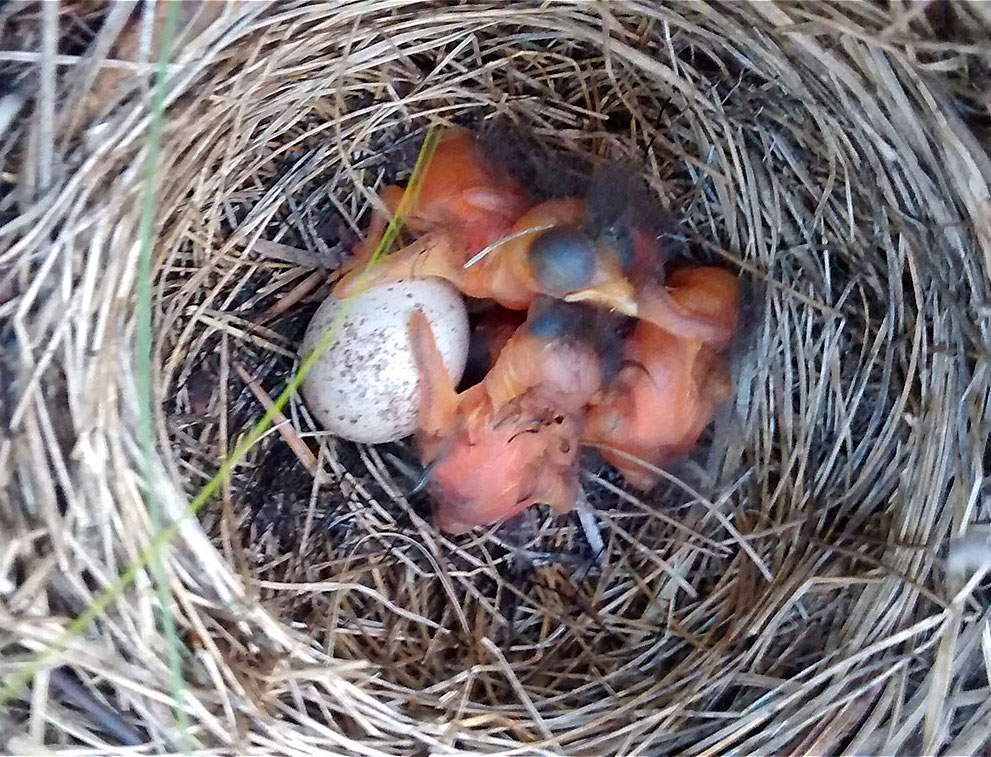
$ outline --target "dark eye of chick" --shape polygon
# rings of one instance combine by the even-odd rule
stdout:
[[[578,229],[564,227],[551,229],[541,234],[534,240],[529,249],[529,261],[535,278],[544,290],[552,294],[560,296],[585,287],[592,279],[596,265],[596,251],[590,239]]]
[[[534,300],[528,315],[527,328],[536,337],[550,340],[578,336],[582,333],[583,313],[583,307],[579,304],[568,303],[543,295]]]

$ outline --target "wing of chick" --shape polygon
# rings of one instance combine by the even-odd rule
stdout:
[[[714,349],[721,350],[728,346],[737,328],[740,296],[738,278],[728,271],[715,267],[684,268],[671,274],[666,285],[646,281],[638,293],[638,317],[681,337],[701,340]]]
[[[366,241],[358,251],[352,270],[335,288],[336,296],[350,296],[371,286],[392,282],[415,275],[433,275],[449,278],[457,287],[466,285],[463,266],[469,256],[506,235],[513,222],[533,203],[514,180],[489,167],[479,153],[474,134],[466,129],[451,128],[443,135],[423,173],[405,219],[407,227],[420,237],[417,242],[391,255],[364,276],[359,274],[380,240],[386,222],[383,215],[374,213]],[[391,213],[396,211],[405,194],[405,189],[390,185],[383,193],[382,200]]]
[[[668,284],[673,305],[697,319],[718,325],[724,338],[716,340],[707,340],[708,344],[715,349],[724,349],[736,331],[739,324],[740,308],[740,282],[737,276],[725,269],[712,266],[694,266],[677,269],[668,276]]]
[[[421,439],[439,440],[454,432],[458,422],[458,416],[461,402],[453,382],[445,366],[428,320],[421,310],[415,310],[410,315],[408,325],[412,352],[418,373],[418,402],[417,425]]]

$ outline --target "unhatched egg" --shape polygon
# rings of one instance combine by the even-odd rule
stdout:
[[[423,278],[372,288],[347,300],[330,297],[318,308],[304,336],[301,353],[304,358],[311,353],[327,330],[335,322],[346,302],[348,310],[330,343],[311,368],[302,385],[302,393],[309,411],[327,430],[343,438],[364,443],[384,443],[408,436],[416,430],[418,372],[412,355],[408,330],[409,315],[415,308],[423,311],[431,325],[446,368],[456,384],[465,369],[469,339],[469,325],[464,301],[456,289],[445,281],[434,278]]]

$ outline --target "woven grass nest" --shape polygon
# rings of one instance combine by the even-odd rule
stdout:
[[[0,675],[5,681],[0,746],[11,752],[91,754],[139,744],[142,752],[389,755],[470,754],[981,753],[991,734],[991,600],[981,523],[991,519],[987,495],[991,317],[990,13],[980,2],[867,4],[368,2],[186,4],[166,87],[152,229],[152,460],[143,457],[136,351],[143,169],[154,124],[151,66],[139,64],[142,15],[98,3],[14,4],[1,9],[2,67],[28,102],[0,139],[4,168],[0,210],[0,408]],[[409,442],[365,448],[321,433],[296,397],[197,512],[161,538],[161,521],[180,518],[295,371],[300,336],[383,184],[407,177],[430,123],[481,124],[504,117],[576,160],[631,159],[693,240],[693,253],[738,271],[751,291],[745,338],[734,356],[735,395],[702,446],[646,497],[629,490],[608,467],[590,461],[582,478],[605,549],[594,555],[577,518],[534,509],[518,524],[449,539],[433,530],[424,495],[406,497],[417,477]]]

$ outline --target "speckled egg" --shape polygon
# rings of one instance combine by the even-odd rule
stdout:
[[[455,382],[460,380],[466,364],[469,340],[468,318],[462,295],[447,282],[436,278],[423,278],[375,287],[346,300],[330,297],[318,308],[305,333],[300,354],[305,357],[311,353],[327,330],[338,318],[344,304],[348,303],[348,309],[336,336],[314,364],[302,384],[302,395],[311,414],[329,431],[343,438],[364,443],[384,443],[408,436],[416,430],[418,372],[413,358],[408,331],[408,319],[414,309],[421,309],[429,320],[446,367]]]

